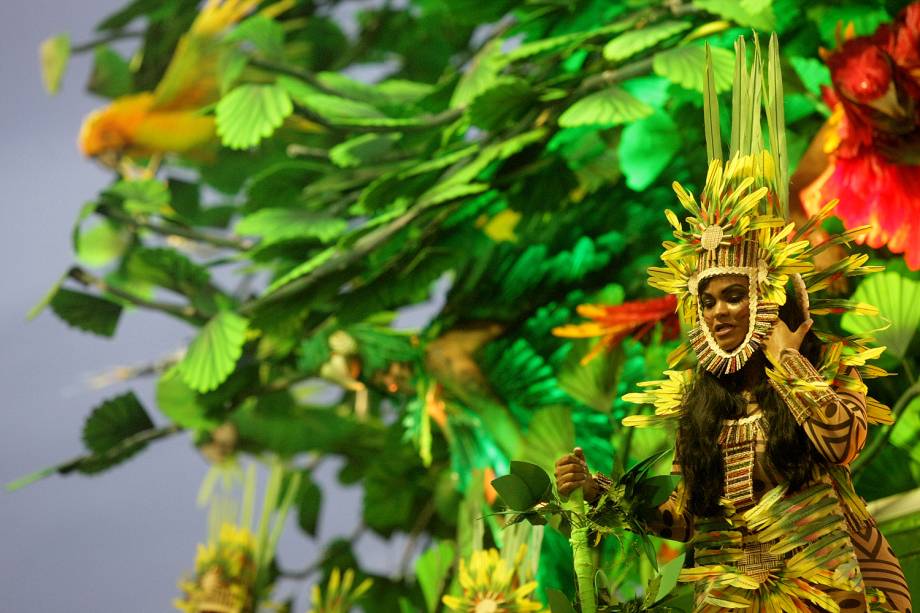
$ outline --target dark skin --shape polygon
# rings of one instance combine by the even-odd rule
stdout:
[[[749,306],[749,278],[745,275],[722,275],[708,279],[701,283],[699,296],[701,303],[703,319],[720,348],[730,353],[743,342],[747,334],[750,319]],[[583,491],[585,500],[592,504],[599,497],[600,489],[589,471],[582,448],[576,447],[572,452],[558,459],[555,465],[555,477],[557,489],[561,496],[566,497],[580,487]],[[764,350],[770,360],[775,363],[784,349],[798,350],[813,322],[808,318],[794,333],[783,321],[778,320],[766,341]],[[751,381],[751,389],[758,382]]]

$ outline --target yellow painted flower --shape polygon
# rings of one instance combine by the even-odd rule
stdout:
[[[530,598],[537,585],[536,581],[520,579],[519,567],[527,548],[522,545],[513,564],[509,564],[495,548],[473,552],[468,566],[465,559],[460,561],[459,580],[463,591],[461,596],[443,596],[443,602],[450,610],[466,613],[519,613],[541,611],[543,606]]]

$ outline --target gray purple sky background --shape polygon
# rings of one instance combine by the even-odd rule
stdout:
[[[116,366],[140,364],[171,353],[189,341],[191,329],[156,313],[125,312],[115,338],[108,340],[70,329],[48,311],[29,323],[24,316],[72,262],[70,231],[80,207],[110,181],[109,175],[79,155],[74,142],[83,116],[104,102],[83,92],[92,59],[89,54],[73,58],[58,97],[46,96],[40,82],[37,51],[42,39],[65,30],[76,44],[90,39],[94,23],[125,4],[126,0],[3,0],[0,4],[0,135],[0,184],[3,193],[0,258],[5,268],[0,311],[0,376],[3,404],[0,414],[0,484],[83,453],[80,434],[85,416],[101,401],[133,388],[159,424],[164,422],[154,409],[151,379],[94,391],[87,380]],[[52,477],[14,493],[0,492],[0,613],[71,611],[102,613],[141,613],[169,611],[179,577],[193,566],[196,543],[206,538],[206,512],[195,505],[198,488],[208,467],[185,435],[155,444],[136,459],[97,477]],[[327,492],[318,542],[351,532],[360,515],[360,495],[355,489]],[[404,538],[388,545],[367,535],[357,543],[364,564],[386,573],[400,557]],[[319,544],[301,536],[292,524],[278,550],[286,568],[304,568],[316,555]],[[297,612],[307,610],[306,588],[283,584],[278,596],[299,593]],[[331,482],[334,467],[328,465],[322,476]]]

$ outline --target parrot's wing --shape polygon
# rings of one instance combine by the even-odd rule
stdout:
[[[219,95],[216,65],[223,46],[222,39],[226,32],[259,5],[259,0],[207,0],[188,32],[181,38],[171,61],[162,79],[154,91],[154,109],[171,110],[197,108],[215,102]]]

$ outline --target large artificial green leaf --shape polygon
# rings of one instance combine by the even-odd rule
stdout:
[[[127,61],[113,49],[106,45],[99,45],[94,52],[94,62],[87,89],[94,93],[107,98],[115,98],[129,94],[133,88],[133,74]]]
[[[653,69],[655,73],[681,86],[698,91],[703,93],[706,61],[706,51],[703,46],[695,45],[689,45],[656,53],[653,58]],[[713,66],[713,75],[717,92],[726,91],[731,88],[734,71],[734,54],[729,50],[713,47],[711,51]]]
[[[153,422],[133,392],[129,392],[106,401],[93,410],[84,425],[82,438],[87,449],[98,455],[104,454],[132,436],[154,427]],[[134,448],[131,453],[138,451]]]
[[[744,26],[748,26],[765,33],[775,28],[776,20],[771,4],[771,0],[693,0],[694,6]]]
[[[293,105],[287,90],[279,84],[265,85],[245,84],[237,87],[222,98],[216,108],[217,131],[224,145],[232,149],[246,149],[254,146],[273,133],[293,111]]]
[[[210,274],[207,269],[193,262],[185,255],[173,249],[163,247],[161,248],[140,248],[133,250],[127,260],[127,270],[135,279],[173,290],[179,293],[191,295],[201,290],[207,286],[210,280]]]
[[[892,429],[890,435],[890,442],[909,454],[912,464],[908,468],[915,480],[920,480],[920,442],[920,398],[914,398],[902,411]]]
[[[605,59],[616,62],[622,61],[669,38],[690,28],[692,24],[688,22],[678,21],[664,21],[620,34],[605,45],[603,52]]]
[[[323,243],[328,243],[338,238],[347,228],[348,224],[345,219],[330,217],[327,214],[290,208],[264,208],[243,218],[236,224],[235,233],[242,235],[251,235],[261,237],[263,245],[291,239],[315,239]]]
[[[249,320],[231,311],[222,311],[216,315],[203,326],[198,335],[189,346],[186,355],[178,365],[178,369],[184,381],[195,391],[206,392],[217,388],[233,371],[237,361],[241,355]]]
[[[643,191],[656,180],[680,148],[682,140],[677,126],[670,116],[658,110],[655,114],[625,126],[618,145],[618,158],[621,171],[626,178],[626,184],[635,191]]]
[[[39,52],[43,85],[48,93],[53,95],[58,92],[70,58],[70,38],[67,33],[56,35],[42,41]]]
[[[606,354],[585,364],[581,363],[582,353],[572,352],[558,375],[560,387],[573,398],[597,411],[604,413],[610,413],[618,393],[619,372],[623,363],[623,352],[618,350],[612,354]]]
[[[653,113],[653,108],[644,102],[636,98],[623,89],[617,86],[613,86],[589,95],[573,104],[559,117],[559,126],[566,128],[585,126],[611,127],[646,117]]]
[[[93,295],[64,288],[60,288],[54,295],[50,302],[50,306],[56,315],[70,325],[85,331],[106,337],[113,337],[122,311],[122,306],[108,299]]]
[[[920,324],[920,281],[913,280],[894,272],[885,272],[870,276],[861,283],[852,297],[853,303],[867,303],[878,308],[879,314],[874,316],[845,313],[841,321],[842,328],[852,333],[871,334],[897,358],[904,358],[908,348]]]
[[[534,464],[542,468],[546,472],[551,474],[554,470],[555,461],[560,457],[571,452],[575,444],[574,427],[569,409],[561,407],[551,407],[539,410],[531,421],[524,437],[518,454],[520,460]]]

